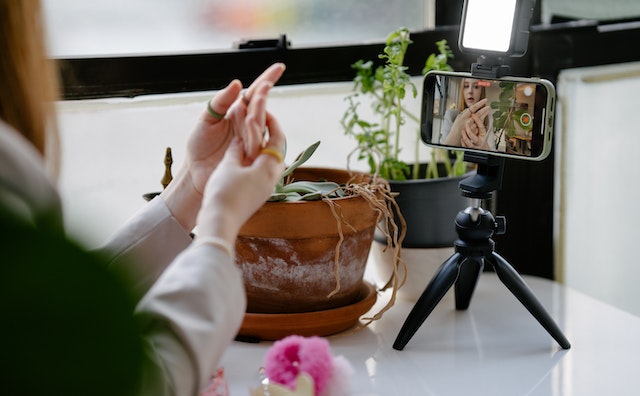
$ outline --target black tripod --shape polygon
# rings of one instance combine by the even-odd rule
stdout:
[[[484,154],[465,153],[465,161],[478,163],[477,174],[459,182],[462,195],[471,198],[472,205],[457,214],[455,221],[458,238],[455,242],[455,253],[443,263],[416,303],[402,327],[393,345],[393,349],[402,350],[454,283],[455,305],[457,310],[466,310],[469,306],[477,281],[486,261],[492,265],[500,280],[527,309],[559,344],[564,349],[570,349],[570,344],[559,328],[532,292],[512,266],[494,250],[494,241],[490,238],[494,234],[501,234],[505,232],[505,217],[494,218],[491,213],[480,208],[480,200],[490,198],[494,190],[500,190],[505,159]]]

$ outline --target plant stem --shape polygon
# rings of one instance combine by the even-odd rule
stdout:
[[[395,98],[397,103],[396,104],[397,110],[395,114],[395,137],[394,158],[398,159],[400,150],[400,130],[402,125],[401,110],[402,109],[401,104],[401,100],[400,96],[396,92]]]
[[[406,116],[417,123],[419,123],[420,119],[412,113],[411,113],[403,107],[401,105],[400,110],[405,116]],[[376,92],[371,92],[371,93],[377,100],[381,101],[382,97]]]
[[[420,166],[419,159],[419,150],[421,138],[420,133],[417,133],[416,136],[414,159],[414,163],[412,169],[412,179],[418,179],[419,177],[419,170]]]
[[[390,117],[384,117],[383,115],[382,124],[381,122],[382,128],[384,132],[385,149],[384,153],[385,157],[389,157],[390,155],[391,146],[390,139]]]

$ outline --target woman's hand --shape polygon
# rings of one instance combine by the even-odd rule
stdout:
[[[237,80],[233,81],[210,100],[202,114],[194,130],[188,138],[185,160],[173,180],[161,194],[174,217],[189,231],[194,227],[197,213],[200,207],[205,186],[213,171],[217,168],[232,140],[237,137],[242,143],[246,160],[253,161],[259,154],[264,129],[247,128],[247,124],[261,119],[264,126],[266,117],[266,108],[254,108],[254,113],[250,111],[252,101],[256,98],[259,87],[263,87],[261,92],[265,95],[284,73],[285,67],[283,63],[276,63],[263,72],[241,96],[242,84]]]
[[[473,121],[473,115],[486,109],[487,115],[490,111],[490,109],[487,105],[487,99],[484,98],[470,106],[470,107],[460,112],[453,123],[451,129],[444,142],[447,145],[461,147],[463,143],[462,140],[464,132],[468,124]]]
[[[268,140],[256,139],[249,143],[238,137],[234,137],[222,161],[207,182],[202,207],[197,217],[198,237],[209,237],[222,238],[232,246],[242,225],[250,218],[252,214],[264,204],[272,192],[284,169],[281,156],[279,157],[273,153],[284,153],[285,138],[276,119],[266,112],[266,99],[269,87],[266,83],[257,88],[256,94],[250,103],[246,123],[247,133],[254,136],[261,136],[266,127],[269,131]],[[255,158],[248,153],[257,152]]]
[[[487,141],[487,131],[485,125],[485,118],[490,114],[490,109],[488,106],[484,106],[479,110],[474,113],[471,113],[469,118],[464,125],[464,129],[462,132],[460,143],[462,147],[489,150],[491,149]]]
[[[244,143],[245,152],[249,158],[254,159],[258,155],[257,142],[261,142],[263,131],[257,132],[245,129],[245,120],[248,114],[248,106],[251,102],[258,87],[264,83],[274,86],[285,70],[284,64],[277,63],[265,70],[240,97],[242,86],[238,80],[233,81],[209,102],[211,112],[207,110],[203,112],[195,129],[188,140],[186,165],[191,175],[196,190],[202,193],[207,180],[224,155],[225,151],[233,137],[239,137]]]

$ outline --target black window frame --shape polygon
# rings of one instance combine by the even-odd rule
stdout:
[[[273,62],[285,62],[287,70],[278,85],[347,81],[353,79],[354,71],[350,66],[360,59],[369,59],[380,64],[378,56],[384,45],[381,41],[375,43],[319,47],[288,48],[278,45],[266,48],[233,49],[226,51],[169,55],[136,55],[57,59],[62,77],[63,100],[111,97],[131,97],[140,95],[199,91],[220,89],[234,78],[240,79],[244,85],[248,84]],[[413,75],[420,74],[426,59],[425,55],[436,51],[435,41],[445,38],[455,46],[457,39],[458,26],[443,26],[432,30],[412,33],[413,43],[406,57],[406,64]],[[457,69],[463,68],[469,59],[458,53],[453,62]]]

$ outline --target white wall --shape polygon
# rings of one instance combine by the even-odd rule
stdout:
[[[640,199],[640,163],[638,159],[640,144],[640,98],[640,62],[569,70],[561,72],[558,82],[558,103],[556,129],[556,187],[555,216],[556,266],[559,278],[572,287],[640,316],[640,266],[638,260],[640,213],[638,206]]]
[[[173,172],[177,171],[184,155],[185,141],[191,129],[213,92],[148,96],[131,99],[68,101],[59,103],[61,136],[63,145],[60,187],[65,208],[65,218],[71,233],[90,247],[100,246],[128,218],[145,203],[141,194],[161,189],[160,181],[164,172],[163,160],[166,147],[171,147],[174,161]],[[286,160],[290,161],[307,146],[318,140],[323,141],[316,154],[307,164],[312,166],[346,167],[346,156],[354,148],[353,140],[343,135],[340,119],[348,104],[344,100],[351,90],[351,83],[330,83],[298,86],[277,87],[273,89],[268,106],[280,121],[288,139],[288,154]],[[417,125],[408,121],[403,137],[407,142],[405,157],[412,158]],[[418,114],[419,98],[407,100],[408,107]],[[427,159],[428,149],[422,145],[422,158]],[[354,164],[353,169],[365,169],[362,164]],[[416,86],[420,86],[420,79],[415,79]],[[363,110],[368,111],[370,107],[365,104]]]

